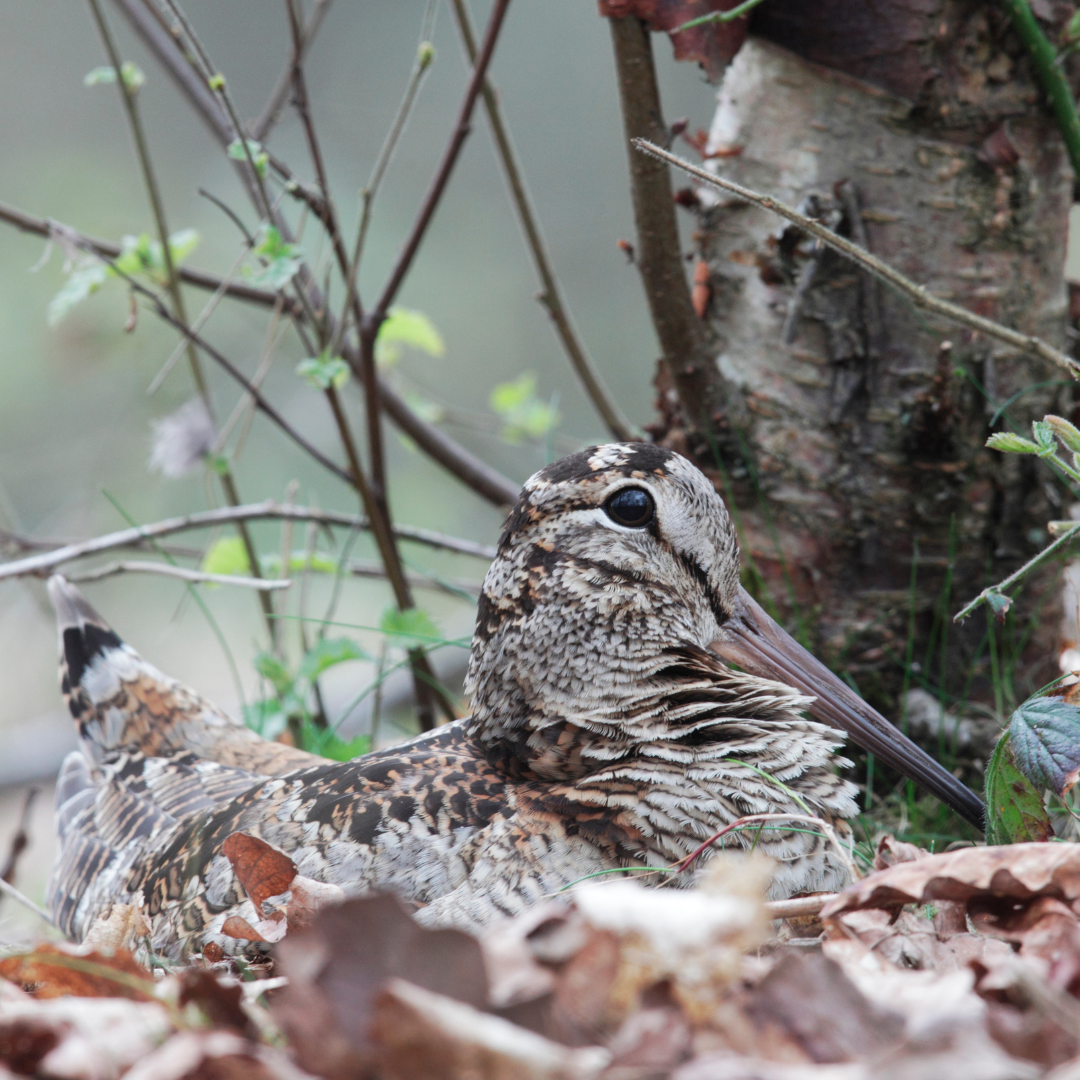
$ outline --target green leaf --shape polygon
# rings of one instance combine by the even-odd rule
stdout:
[[[1012,715],[1008,727],[1017,768],[1037,787],[1049,789],[1061,796],[1075,784],[1080,774],[1080,708],[1058,697],[1036,697],[1025,702]]]
[[[1066,44],[1076,43],[1080,38],[1080,7],[1070,17],[1063,28],[1062,35],[1062,42]]]
[[[250,728],[268,740],[276,739],[287,726],[288,717],[277,698],[267,698],[245,706],[243,712],[245,724]]]
[[[988,589],[985,595],[985,599],[993,614],[998,621],[1003,623],[1006,615],[1012,604],[1012,600],[995,589]]]
[[[234,160],[247,161],[249,153],[256,170],[260,176],[265,175],[269,158],[261,143],[256,140],[246,139],[247,151],[239,139],[234,139],[227,148],[228,157]]]
[[[295,680],[282,660],[271,653],[263,651],[255,657],[254,665],[259,674],[270,682],[281,699],[290,694],[293,688]]]
[[[331,388],[340,389],[346,384],[350,376],[350,369],[342,357],[329,357],[323,354],[318,357],[307,358],[299,362],[296,369],[296,374],[303,378],[316,389],[326,390]]]
[[[237,536],[226,536],[216,541],[207,552],[203,559],[200,567],[204,572],[216,574],[250,576],[251,568],[246,548],[241,538]]]
[[[81,263],[72,270],[63,286],[50,301],[47,312],[47,320],[50,327],[55,326],[69,313],[71,309],[94,293],[111,276],[108,267],[96,260]]]
[[[392,306],[380,328],[376,341],[375,353],[377,363],[385,367],[393,365],[400,357],[402,347],[408,347],[435,357],[442,357],[445,353],[445,344],[440,334],[426,315],[421,312]]]
[[[277,290],[283,288],[299,270],[303,262],[303,249],[298,245],[285,242],[279,230],[274,225],[264,225],[260,234],[260,241],[254,249],[254,253],[265,261],[265,265],[256,270],[247,270],[247,277],[252,284]]]
[[[336,574],[339,566],[335,560],[319,553],[293,552],[289,560],[289,573],[301,573],[305,571],[328,574]]]
[[[379,628],[390,637],[390,644],[406,649],[429,646],[444,640],[438,628],[428,613],[423,609],[414,607],[402,611],[392,607],[384,611]]]
[[[325,671],[344,662],[368,659],[367,655],[357,642],[351,639],[343,638],[325,639],[317,643],[305,656],[299,667],[299,675],[309,682],[313,682]]]
[[[319,727],[306,718],[300,726],[300,748],[336,761],[349,761],[370,751],[371,747],[371,735],[361,735],[351,740],[342,740],[332,729]]]
[[[1034,421],[1032,427],[1035,440],[1038,445],[1040,456],[1049,456],[1056,452],[1056,448],[1053,427],[1044,421]]]
[[[505,421],[501,435],[506,442],[519,443],[528,438],[538,439],[547,435],[558,426],[560,419],[557,409],[551,404],[536,397],[536,378],[530,373],[525,373],[515,381],[497,385],[492,392],[489,401],[491,409]]]
[[[1053,837],[1052,827],[1041,794],[1016,767],[1010,735],[1007,729],[1000,738],[992,754],[986,770],[985,795],[987,807],[986,839],[991,844],[1005,844],[1034,841],[1046,841]]]
[[[137,92],[145,83],[145,75],[137,65],[132,62],[128,61],[121,64],[121,76],[127,89],[132,92]],[[96,85],[111,84],[116,83],[116,70],[111,66],[103,66],[91,70],[84,78],[84,86],[91,87]]]
[[[1036,454],[1040,453],[1040,447],[1035,443],[1014,433],[1000,432],[990,436],[985,445],[989,448],[1008,453]]]

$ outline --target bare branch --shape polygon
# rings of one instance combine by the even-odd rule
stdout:
[[[290,56],[260,116],[251,127],[251,137],[257,141],[264,141],[271,128],[277,123],[292,86],[294,61]],[[300,60],[304,59],[330,7],[332,0],[314,0],[314,5],[302,30]]]
[[[84,250],[113,259],[122,255],[121,245],[115,242],[92,237],[62,223],[32,215],[0,201],[0,219],[22,231],[49,239],[57,233],[73,238]],[[273,307],[280,296],[286,313],[292,315],[298,308],[297,303],[279,293],[232,281],[205,271],[180,266],[176,268],[178,277],[194,287],[213,292],[219,290],[236,299],[266,307]]]
[[[570,314],[565,305],[510,136],[503,118],[497,91],[489,79],[485,79],[482,88],[484,103],[495,144],[526,241],[542,286],[538,299],[547,310],[568,358],[586,393],[613,437],[621,441],[632,441],[640,437],[615,401],[574,328]],[[453,6],[464,48],[471,64],[475,65],[477,54],[475,38],[466,0],[453,0]]]
[[[1022,352],[1037,356],[1058,366],[1076,378],[1080,372],[1080,364],[1039,337],[1022,333],[936,296],[866,250],[775,198],[759,193],[730,180],[710,173],[644,139],[634,139],[634,146],[644,153],[679,168],[703,182],[768,210],[788,220],[876,276],[906,297],[917,307],[974,330],[1007,344]]]
[[[365,321],[365,333],[373,339],[408,272],[444,191],[470,129],[473,110],[483,84],[509,4],[510,0],[495,0],[483,41],[473,66],[473,71],[448,144],[410,232],[374,309]]]
[[[261,503],[203,511],[150,524],[137,526],[83,541],[73,542],[55,550],[0,564],[0,580],[30,575],[41,576],[75,560],[181,532],[214,527],[238,521],[291,519],[301,521],[312,521],[329,526],[368,531],[369,523],[366,517],[299,506],[284,506],[271,499]],[[495,548],[420,528],[396,525],[393,532],[398,539],[489,561],[495,557]],[[30,546],[36,541],[26,540],[21,542]]]
[[[175,578],[192,583],[209,583],[223,585],[234,585],[262,591],[284,590],[292,586],[292,580],[282,578],[270,579],[212,573],[189,569],[165,563],[159,563],[137,560],[112,562],[89,571],[69,576],[72,582],[90,582],[123,573],[148,573]]]

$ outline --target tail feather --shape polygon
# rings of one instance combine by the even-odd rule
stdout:
[[[121,749],[150,757],[188,754],[260,775],[279,775],[317,763],[320,759],[283,744],[268,742],[193,691],[161,673],[119,638],[76,588],[60,575],[52,576],[47,586],[58,620],[61,660],[61,687],[72,715],[78,724],[84,750],[94,763]]]

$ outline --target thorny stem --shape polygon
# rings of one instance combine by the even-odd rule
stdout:
[[[673,34],[680,33],[700,26],[718,23],[724,24],[747,15],[764,0],[745,0],[741,4],[727,11],[717,11],[691,20],[678,26],[669,32]]]
[[[588,396],[613,437],[621,441],[632,441],[640,437],[618,406],[577,334],[563,299],[512,142],[502,114],[497,91],[489,79],[485,79],[482,89],[483,100],[496,147],[525,238],[542,286],[538,299],[547,310],[569,360]],[[466,0],[453,0],[454,13],[465,50],[471,64],[475,64],[477,51],[474,32]]]
[[[677,167],[705,183],[725,191],[785,218],[896,289],[917,307],[1006,343],[1023,352],[1037,356],[1062,368],[1076,379],[1080,370],[1080,364],[1039,337],[1022,333],[936,296],[866,250],[777,199],[754,191],[728,179],[714,175],[644,139],[636,139],[632,141],[638,150]]]
[[[123,77],[120,56],[97,0],[87,0],[114,72],[128,120],[155,221],[161,247],[169,291],[176,319],[185,328],[188,322],[182,293],[172,256],[164,206],[150,156],[137,105],[135,88],[129,87]],[[213,405],[201,367],[193,338],[188,337],[188,355],[193,381],[207,414],[213,423]],[[272,600],[267,592],[259,591],[258,599],[271,643],[276,645],[277,631]],[[246,552],[253,577],[261,577],[257,554],[249,531],[244,524],[238,523],[237,530]],[[241,501],[232,474],[227,463],[219,475],[227,502],[236,507]]]
[[[331,386],[325,392],[337,425],[342,444],[345,448],[354,484],[368,513],[371,530],[389,579],[398,609],[404,611],[415,606],[411,591],[403,571],[393,534],[390,528],[388,515],[381,512],[367,479],[364,475],[346,417],[336,390]],[[424,667],[429,678],[434,678],[421,651],[415,650],[409,653],[414,680],[420,726],[423,731],[431,730],[435,725],[431,702],[430,684],[424,678]],[[455,719],[452,713],[448,719]]]
[[[953,618],[953,622],[959,622],[976,610],[980,605],[986,602],[990,594],[1001,593],[1015,585],[1024,577],[1052,557],[1058,554],[1072,542],[1080,531],[1080,523],[1071,523],[1072,527],[1064,532],[1053,542],[1017,570],[1002,581],[984,590],[968,604]]]
[[[664,165],[631,152],[629,162],[631,189],[637,235],[637,263],[664,358],[688,421],[704,436],[721,424],[739,421],[732,413],[742,401],[729,392],[715,362],[703,324],[694,311],[682,257],[669,171]],[[657,143],[666,139],[648,26],[635,17],[609,18],[616,63],[620,99],[627,140],[634,142],[643,138]]]
[[[1062,68],[1057,62],[1056,50],[1040,28],[1028,0],[1000,0],[1008,13],[1015,29],[1028,51],[1037,77],[1048,99],[1067,151],[1076,181],[1080,183],[1080,121],[1075,100]]]

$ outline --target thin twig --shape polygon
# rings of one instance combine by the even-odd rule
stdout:
[[[512,505],[516,500],[520,487],[502,475],[436,427],[416,415],[407,404],[385,381],[379,379],[379,394],[383,407],[392,420],[432,458],[482,497],[497,506]],[[112,0],[129,20],[133,30],[163,66],[224,148],[232,138],[230,123],[207,88],[188,63],[175,41],[146,11],[139,0]],[[232,294],[271,307],[277,295],[249,287],[247,296],[242,297],[238,287]],[[343,349],[343,357],[359,372],[359,353],[353,350]],[[247,169],[241,169],[241,178],[254,198]],[[289,315],[297,320],[299,314],[290,303]],[[215,288],[219,282],[215,279],[204,287]]]
[[[175,321],[185,328],[189,325],[179,281],[172,256],[164,206],[150,156],[138,109],[135,88],[129,87],[123,76],[120,56],[97,0],[87,0],[113,69],[127,116],[158,233],[166,275],[166,286],[171,296]],[[194,384],[208,416],[214,422],[213,404],[195,346],[196,338],[185,333],[189,363]],[[253,576],[260,577],[257,554],[252,537],[243,523],[237,523],[237,531],[248,558]],[[276,641],[277,629],[271,597],[264,592],[258,592],[259,603],[271,642]],[[227,501],[234,506],[241,503],[235,479],[225,461],[219,475]]]
[[[714,175],[643,139],[634,139],[634,146],[641,151],[679,168],[703,182],[732,194],[787,219],[896,289],[917,307],[1006,343],[1022,352],[1037,356],[1064,369],[1075,378],[1080,372],[1080,364],[1042,339],[1010,328],[936,296],[869,252],[777,199],[757,192],[725,178]]]
[[[839,894],[833,893],[821,893],[815,895],[777,901],[770,901],[765,904],[766,912],[771,919],[783,919],[804,917],[818,915],[826,904],[834,899]]]
[[[188,582],[239,586],[259,590],[273,591],[290,588],[293,582],[288,579],[271,579],[203,572],[167,564],[130,560],[113,562],[86,572],[70,576],[71,582],[90,582],[123,573],[148,573],[175,578]]]
[[[29,830],[28,825],[31,810],[36,799],[40,793],[40,789],[36,787],[30,787],[26,792],[17,827],[10,844],[8,854],[3,867],[0,871],[0,878],[9,883],[13,883],[15,873],[19,859],[29,844]]]
[[[82,249],[113,259],[118,258],[123,252],[122,246],[116,242],[92,237],[60,222],[34,216],[0,201],[0,219],[21,231],[50,239],[57,235],[73,239]],[[224,277],[196,269],[180,266],[176,268],[180,280],[197,288],[213,292],[220,290],[232,298],[265,307],[273,307],[281,293],[231,281]],[[287,297],[282,299],[288,314],[292,314],[296,303]]]
[[[45,909],[32,900],[10,883],[0,878],[0,891],[24,906],[51,925],[55,925],[52,915]]]
[[[294,60],[290,57],[285,66],[259,117],[251,127],[251,137],[260,142],[264,141],[271,128],[275,125],[286,102],[293,83],[293,74]],[[301,60],[305,57],[330,7],[332,0],[314,0],[313,6],[301,33]]]
[[[1001,594],[1016,584],[1024,577],[1053,556],[1058,554],[1070,544],[1080,532],[1080,522],[1075,522],[1051,544],[1002,581],[985,589],[954,617],[953,622],[959,622],[976,610],[980,605],[986,602],[991,593]]]
[[[615,401],[577,333],[563,299],[514,148],[502,114],[497,91],[489,79],[485,79],[482,88],[484,103],[496,148],[527,245],[542,286],[538,299],[547,310],[558,337],[587,395],[614,438],[620,441],[632,441],[640,437]],[[453,0],[453,7],[465,51],[471,64],[475,64],[477,53],[475,37],[466,0]]]
[[[483,84],[509,5],[510,0],[495,0],[482,43],[473,66],[473,71],[448,144],[422,203],[409,235],[403,246],[375,307],[366,320],[365,332],[373,339],[409,270],[444,191],[470,129],[473,110]]]
[[[304,507],[286,507],[271,499],[261,503],[214,509],[134,527],[90,539],[69,544],[55,550],[0,564],[0,580],[30,575],[40,576],[77,559],[181,532],[218,526],[241,520],[282,520],[287,517],[299,521],[314,521],[326,525],[367,531],[370,526],[366,517]],[[497,554],[494,548],[419,528],[398,525],[393,528],[398,539],[490,561]]]

